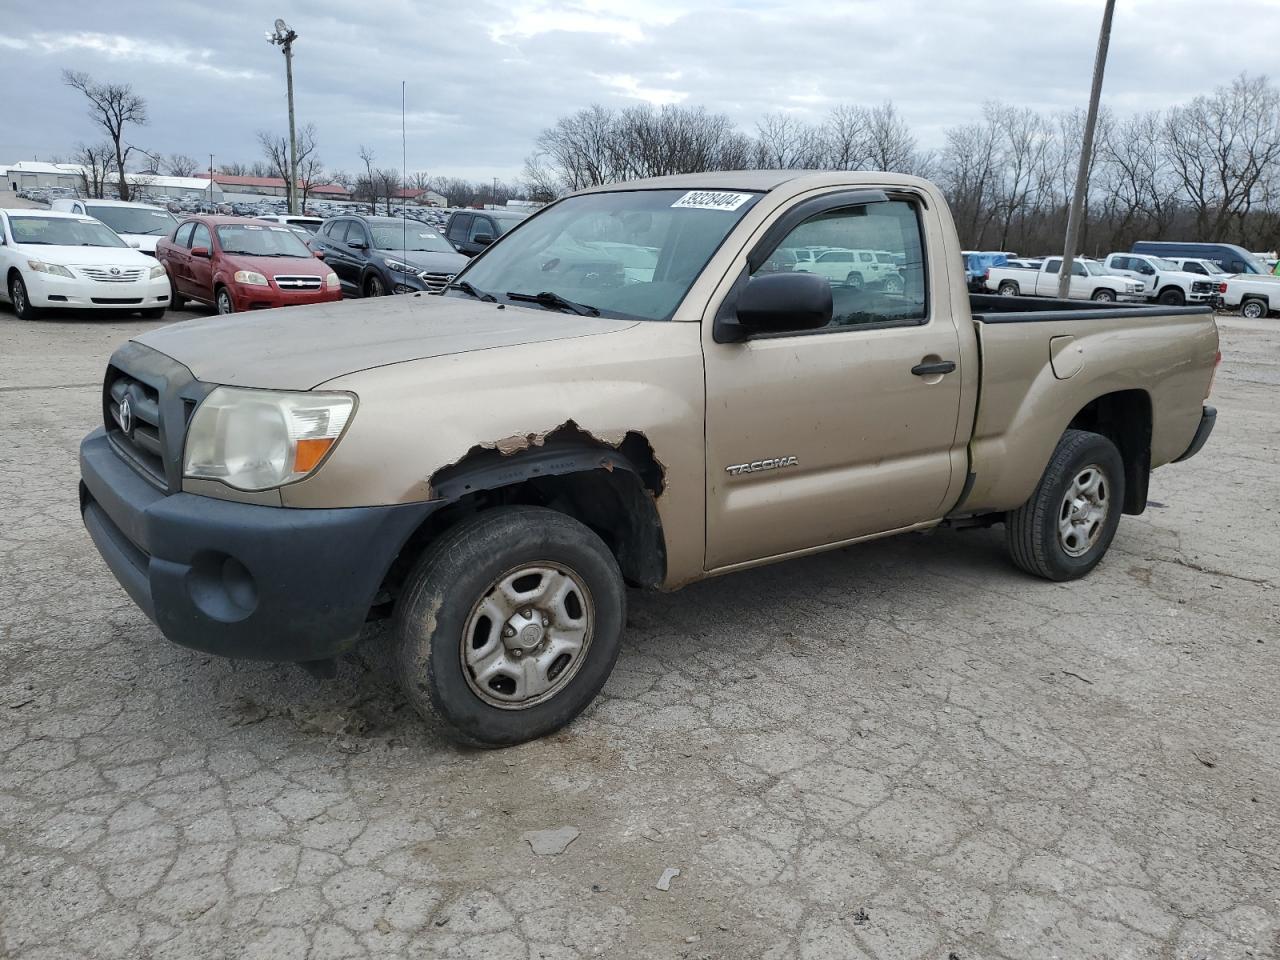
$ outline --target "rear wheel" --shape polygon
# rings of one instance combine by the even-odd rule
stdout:
[[[1116,298],[1115,292],[1107,288],[1101,288],[1094,291],[1091,298],[1093,301],[1109,303],[1115,302]]]
[[[856,290],[861,290],[864,285],[864,279],[862,274],[856,271],[852,271],[846,275],[845,285]]]
[[[27,289],[21,276],[15,272],[11,277],[9,284],[9,298],[14,308],[16,314],[20,319],[29,321],[39,319],[43,311],[39,308],[33,306],[30,302]]]
[[[480,748],[506,746],[541,737],[567,724],[587,706],[603,686],[617,658],[625,615],[625,590],[617,562],[603,541],[592,530],[566,515],[542,507],[513,506],[486,511],[449,529],[426,551],[409,576],[396,608],[394,632],[396,670],[407,698],[424,718],[440,725],[454,739]]]
[[[900,295],[904,290],[904,279],[898,274],[892,274],[884,280],[884,289],[886,293],[893,295]]]
[[[219,287],[216,292],[215,299],[216,310],[218,314],[233,314],[235,310],[234,302],[227,287]]]
[[[1115,445],[1106,437],[1086,431],[1066,430],[1034,492],[1024,505],[1006,515],[1006,543],[1014,563],[1028,573],[1058,582],[1083,577],[1098,564],[1110,546],[1119,523],[1124,497],[1124,463]]]
[[[1247,299],[1242,304],[1240,309],[1242,316],[1251,319],[1259,319],[1263,317],[1267,314],[1267,305],[1264,301],[1256,299]]]
[[[1020,292],[1018,284],[1013,281],[1004,281],[999,284],[998,291],[998,295],[1006,297],[1011,297],[1018,296]]]
[[[1157,298],[1157,302],[1162,305],[1169,306],[1183,306],[1186,302],[1184,293],[1181,289],[1174,287],[1169,287],[1161,290]]]
[[[380,276],[376,274],[371,274],[366,281],[364,286],[363,293],[364,297],[379,297],[386,294],[386,287]]]

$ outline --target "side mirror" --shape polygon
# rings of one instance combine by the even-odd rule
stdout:
[[[325,252],[322,250],[314,250],[313,255],[315,258],[323,260],[325,257]]]
[[[210,250],[206,247],[193,247],[190,252],[193,257],[208,259],[210,258]]]
[[[136,240],[127,241],[129,247],[136,249],[140,249],[141,245],[140,241]]]
[[[790,332],[822,328],[830,324],[833,314],[832,288],[829,280],[814,274],[799,271],[755,275],[742,288],[734,305],[736,324],[732,320],[717,318],[716,342],[731,342],[745,339],[754,334]]]
[[[482,246],[488,246],[494,242],[494,236],[487,234],[477,234],[471,241]]]
[[[348,247],[354,249],[360,250],[367,249],[367,243],[362,239],[354,238],[346,241]]]

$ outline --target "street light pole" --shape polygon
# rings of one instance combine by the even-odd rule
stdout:
[[[1115,0],[1106,0],[1095,60],[1091,92],[1082,140],[1081,151],[1074,192],[1070,204],[1061,270],[1058,282],[1058,298],[1068,299],[1073,266],[1083,210],[1084,195],[1087,191],[1089,169],[1092,157],[1094,136],[1110,37]]]
[[[210,183],[209,192],[209,201],[212,206],[214,198],[214,156],[211,152],[209,160],[210,164],[209,169],[209,179]]]
[[[274,24],[275,32],[266,34],[268,41],[281,47],[286,61],[286,70],[289,128],[289,174],[287,186],[288,192],[288,206],[290,214],[298,214],[297,203],[297,149],[292,67],[292,45],[298,35],[281,19],[277,19]]]

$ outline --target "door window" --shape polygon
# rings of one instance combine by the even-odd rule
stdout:
[[[468,236],[469,241],[474,242],[478,236],[487,235],[492,238],[496,238],[497,232],[492,222],[488,218],[484,217],[476,216]]]
[[[329,224],[327,231],[327,235],[333,242],[338,243],[344,242],[351,221],[343,220],[339,220]]]
[[[822,277],[832,287],[833,319],[827,330],[886,322],[926,322],[928,317],[922,228],[915,204],[905,200],[891,200],[825,211],[801,223],[780,241],[779,247],[811,247],[830,248],[818,258],[820,263],[876,261],[876,256],[867,250],[884,251],[895,263],[884,264],[873,274],[852,273],[848,276]],[[767,272],[767,263],[758,272]]]
[[[1045,263],[1044,272],[1047,274],[1057,275],[1060,271],[1061,265],[1061,260],[1050,260]]]
[[[1201,264],[1189,261],[1182,264],[1182,271],[1203,275],[1207,275],[1207,272]]]
[[[175,233],[174,240],[175,245],[185,248],[190,248],[192,244],[191,241],[195,223],[193,222],[186,222],[181,225]]]
[[[456,242],[463,242],[467,239],[469,230],[473,219],[471,215],[459,215],[454,217],[452,221],[449,225],[448,234],[449,239]]]
[[[202,223],[196,223],[191,242],[191,248],[202,247],[206,249],[211,249],[212,244],[209,228]]]

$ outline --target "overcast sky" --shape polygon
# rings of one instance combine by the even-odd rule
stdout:
[[[941,145],[943,128],[978,116],[984,98],[1049,110],[1085,103],[1103,0],[1028,0],[1007,4],[960,0],[748,0],[708,4],[692,0],[462,0],[307,0],[188,2],[47,0],[5,5],[0,41],[4,96],[0,109],[0,163],[71,152],[78,141],[98,139],[78,94],[58,82],[62,68],[83,69],[101,81],[130,82],[150,105],[151,125],[133,134],[134,142],[154,152],[254,161],[256,129],[287,130],[283,57],[263,36],[280,15],[300,34],[294,51],[298,122],[314,122],[328,167],[355,170],[361,142],[374,148],[381,166],[400,164],[400,81],[407,81],[408,169],[477,179],[518,174],[538,132],[563,114],[596,102],[620,106],[642,101],[699,105],[727,113],[747,131],[763,112],[788,109],[816,120],[834,104],[895,101],[926,148]],[[1270,0],[1119,0],[1103,100],[1120,113],[1167,106],[1224,84],[1242,70],[1265,74],[1280,52],[1280,3]]]

